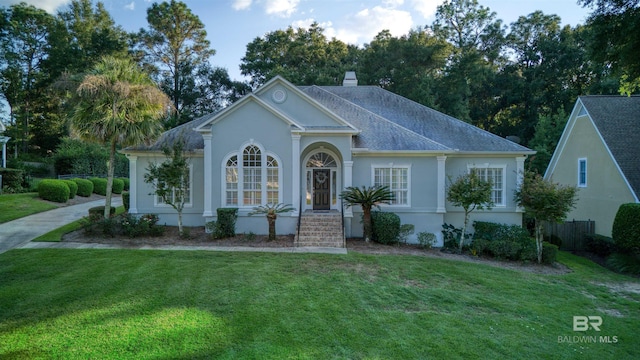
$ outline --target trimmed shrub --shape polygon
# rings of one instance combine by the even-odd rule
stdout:
[[[616,272],[634,275],[640,275],[640,255],[634,254],[627,254],[613,253],[607,260],[607,266]]]
[[[417,237],[418,241],[422,248],[427,249],[431,249],[435,244],[437,239],[435,234],[427,232],[421,232],[416,235],[418,236]]]
[[[414,233],[416,227],[412,224],[402,224],[400,227],[399,238],[399,242],[405,243],[406,244],[408,240],[409,235]]]
[[[235,236],[236,232],[235,226],[237,218],[238,208],[217,208],[217,214],[216,229],[214,233],[214,238],[222,238],[231,237]]]
[[[615,244],[612,238],[602,235],[595,234],[591,235],[585,235],[585,250],[594,254],[604,257],[608,256],[615,251]]]
[[[90,197],[93,192],[94,185],[93,184],[90,180],[78,178],[74,178],[73,180],[78,186],[77,195],[84,197]]]
[[[124,208],[126,212],[128,212],[130,207],[130,194],[128,191],[124,191],[122,194],[122,199]]]
[[[114,178],[113,180],[112,187],[112,193],[115,194],[122,194],[122,193],[124,189],[124,182],[123,180],[118,178]]]
[[[640,220],[640,204],[632,203],[622,204],[617,211],[613,224],[612,233],[612,237],[615,244],[622,252],[628,252],[640,254]]]
[[[2,188],[9,192],[19,192],[22,190],[24,181],[24,172],[22,169],[0,168],[0,174],[2,177]]]
[[[477,222],[474,222],[475,233],[474,238],[471,248],[477,254],[483,254],[506,260],[537,261],[536,241],[529,234],[527,230],[517,225],[511,225],[482,222]],[[543,263],[545,260],[545,252],[546,250],[549,263],[554,263],[558,246],[543,242]],[[553,247],[545,250],[545,245],[549,245]]]
[[[399,216],[395,213],[375,211],[371,213],[373,232],[373,241],[383,244],[393,244],[398,243],[400,234],[401,221]]]
[[[47,200],[61,203],[65,203],[68,201],[70,193],[69,187],[67,185],[63,180],[44,179],[38,183],[38,193],[40,198]]]
[[[76,195],[78,191],[78,186],[76,182],[71,180],[61,180],[65,182],[69,188],[70,190],[69,198],[71,199],[75,198]]]
[[[88,211],[90,219],[102,219],[104,214],[104,210],[105,206],[97,206],[89,209]],[[113,205],[110,208],[110,216],[114,216],[116,209]]]
[[[130,189],[130,179],[126,177],[124,177],[118,178],[123,181],[124,185],[123,191],[129,191]]]
[[[542,263],[547,264],[551,264],[555,263],[557,256],[558,250],[558,246],[551,244],[547,243],[543,243],[542,262]],[[530,260],[533,261],[537,261],[537,255]],[[535,245],[535,239],[534,241],[534,247]]]
[[[93,193],[94,193],[105,196],[106,194],[107,183],[107,179],[103,178],[99,178],[93,177],[88,179],[93,183],[94,188],[93,189]]]

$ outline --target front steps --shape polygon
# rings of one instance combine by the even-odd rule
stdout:
[[[295,247],[326,247],[345,248],[345,239],[343,233],[342,217],[340,213],[334,210],[325,212],[315,212],[307,210],[302,213],[298,230],[294,240]]]

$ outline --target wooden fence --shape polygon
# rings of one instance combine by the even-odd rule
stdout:
[[[584,221],[578,221],[575,220],[562,223],[545,223],[545,234],[558,236],[563,241],[559,249],[570,251],[581,250],[585,250],[585,235],[593,235],[595,232],[595,221],[590,220]]]

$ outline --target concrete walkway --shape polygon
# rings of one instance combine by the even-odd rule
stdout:
[[[81,204],[62,207],[55,209],[31,215],[5,223],[0,224],[0,254],[14,248],[19,248],[30,242],[31,240],[58,228],[88,215],[88,209],[97,206],[103,206],[106,200],[102,199]],[[112,206],[122,206],[122,200],[119,196],[112,198]]]
[[[79,249],[117,249],[122,247],[111,244],[80,243],[70,242],[30,242],[35,238],[88,215],[88,208],[104,205],[104,199],[77,205],[68,206],[28,216],[12,221],[0,225],[0,254],[9,250],[17,248],[37,249],[50,248]],[[347,254],[346,248],[301,247],[275,248],[243,247],[201,246],[181,246],[163,245],[161,246],[142,246],[136,249],[145,250],[194,250],[217,251],[258,252],[303,253]],[[122,199],[113,197],[112,206],[122,206]]]

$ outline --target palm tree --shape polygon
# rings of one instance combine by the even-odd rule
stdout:
[[[261,214],[265,214],[268,222],[268,227],[269,231],[268,240],[271,241],[276,239],[276,230],[275,226],[277,217],[277,214],[282,213],[293,211],[294,209],[291,205],[287,204],[279,203],[278,204],[268,203],[269,204],[258,206],[253,208],[253,211],[249,215]]]
[[[111,205],[112,187],[114,172],[114,163],[117,145],[126,146],[152,141],[163,129],[161,119],[167,115],[171,101],[135,63],[129,59],[106,56],[101,59],[82,80],[75,93],[76,101],[71,118],[72,132],[81,139],[108,145],[110,150],[105,207],[105,219],[109,214]]]
[[[368,187],[362,186],[361,188],[355,187],[347,187],[345,191],[341,192],[340,197],[346,202],[346,206],[361,205],[363,212],[363,233],[367,243],[372,237],[372,232],[371,211],[374,206],[379,208],[379,204],[389,203],[394,199],[394,195],[387,186],[378,186]]]

